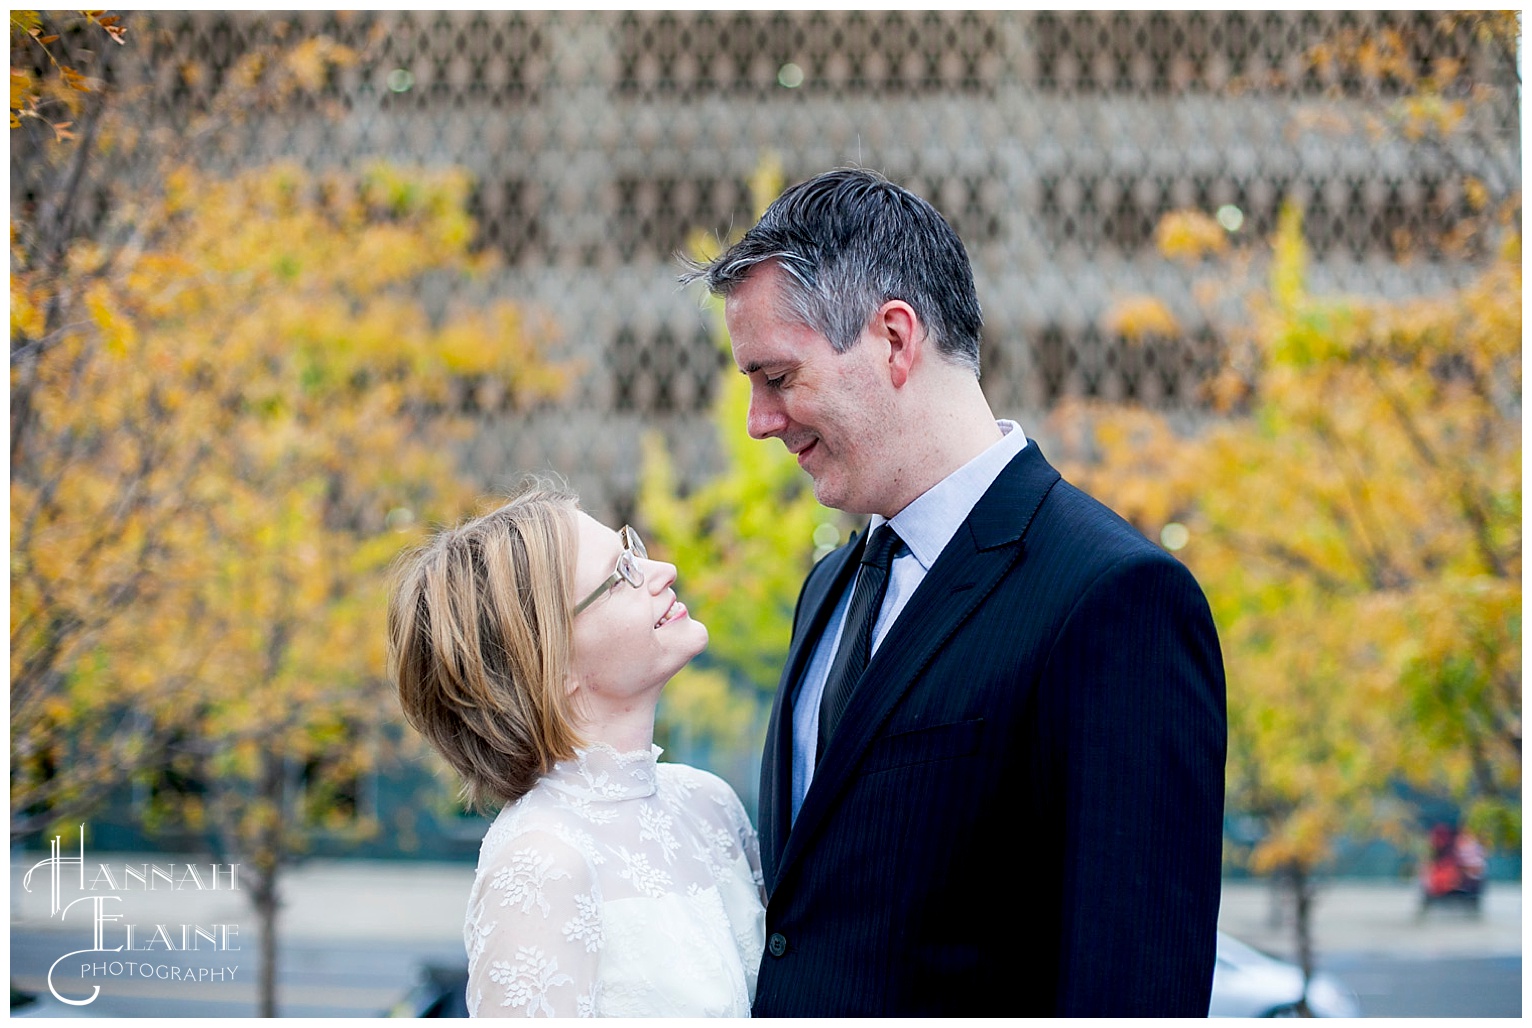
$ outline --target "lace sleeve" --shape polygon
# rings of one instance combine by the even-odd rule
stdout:
[[[470,900],[468,1005],[473,1016],[592,1016],[595,1012],[598,966],[602,941],[599,888],[589,863],[580,850],[545,832],[531,832],[513,837],[485,857]]]
[[[716,809],[722,812],[730,841],[729,850],[736,842],[747,866],[751,881],[756,888],[762,906],[766,900],[758,834],[751,822],[738,795],[728,783],[720,777],[706,772],[694,771],[702,787]]]
[[[760,900],[763,906],[767,900],[765,889],[758,834],[745,814],[742,806],[736,798],[736,804],[739,808],[739,829],[741,845],[751,873],[752,879],[757,888]]]

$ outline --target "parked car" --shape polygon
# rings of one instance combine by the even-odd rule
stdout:
[[[14,1018],[28,1017],[49,1018],[78,1018],[99,1016],[90,1005],[78,1006],[63,1003],[54,998],[49,992],[35,992],[19,988],[13,983],[11,987],[9,1017]]]
[[[460,966],[426,965],[421,969],[416,986],[388,1011],[388,1016],[413,1018],[438,1017],[469,1017],[466,1002],[467,975],[466,962]]]
[[[1303,975],[1299,966],[1271,957],[1221,932],[1217,939],[1217,952],[1209,1017],[1301,1017],[1299,1004],[1305,995]],[[1360,1017],[1361,1011],[1355,992],[1328,974],[1320,973],[1308,982],[1307,1005],[1311,1015],[1322,1017]]]

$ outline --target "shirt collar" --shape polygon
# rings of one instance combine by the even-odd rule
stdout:
[[[1007,465],[1028,443],[1017,422],[1003,419],[996,422],[1003,435],[1000,439],[910,503],[891,520],[875,514],[870,518],[869,531],[888,521],[924,570],[927,572],[980,499]]]
[[[581,799],[603,801],[618,801],[645,797],[655,794],[657,761],[663,750],[655,744],[646,750],[621,753],[607,744],[597,742],[576,750],[574,759],[558,762],[542,780],[549,788]]]

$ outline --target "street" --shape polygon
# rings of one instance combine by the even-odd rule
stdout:
[[[1323,967],[1357,992],[1365,1017],[1520,1017],[1522,1010],[1521,956],[1417,958],[1337,954],[1322,960]]]
[[[1365,1016],[1517,1017],[1521,1014],[1521,957],[1412,957],[1336,953],[1322,956],[1321,966],[1356,990]],[[380,1015],[409,990],[421,965],[434,959],[444,964],[462,963],[460,945],[411,947],[396,940],[369,945],[345,939],[328,944],[292,943],[279,956],[279,1009],[282,1016],[347,1017]],[[153,980],[103,980],[101,996],[88,1007],[59,1013],[122,1017],[247,1017],[256,1014],[253,953],[235,982],[188,985]],[[48,965],[77,941],[54,931],[16,930],[12,933],[12,982],[30,990],[44,991]],[[62,992],[75,998],[89,993],[76,976]]]
[[[409,993],[426,964],[462,967],[461,923],[473,868],[461,864],[315,860],[293,870],[285,883],[278,963],[278,1008],[281,1016],[380,1016]],[[1521,891],[1519,883],[1490,883],[1479,916],[1444,909],[1419,918],[1412,884],[1384,881],[1340,881],[1323,886],[1316,905],[1314,933],[1319,965],[1356,991],[1365,1016],[1521,1016]],[[66,997],[84,997],[98,983],[101,995],[87,1007],[66,1007],[50,1000],[40,1016],[206,1017],[255,1016],[259,938],[242,891],[124,892],[120,905],[126,922],[135,923],[137,952],[88,954],[62,962],[55,980]],[[50,919],[47,887],[22,888],[21,876],[32,861],[21,858],[12,864],[11,973],[13,987],[47,995],[47,969],[64,954],[92,945],[91,918]],[[1220,929],[1281,959],[1293,959],[1293,929],[1265,882],[1225,882]],[[228,949],[181,947],[181,925],[238,927]],[[124,941],[124,924],[106,926],[106,947]],[[145,946],[162,923],[173,946]],[[81,964],[108,965],[94,976],[81,977]],[[209,980],[215,967],[226,969],[225,981]],[[119,856],[95,860],[136,862],[145,858]]]

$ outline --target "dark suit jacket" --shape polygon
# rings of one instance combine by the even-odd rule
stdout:
[[[754,1008],[755,1015],[1205,1015],[1208,1009],[1218,912],[1226,725],[1224,676],[1215,630],[1204,595],[1187,569],[1102,505],[1062,480],[1032,441],[1003,471],[944,550],[877,650],[819,764],[795,825],[790,827],[791,696],[837,599],[853,578],[860,540],[830,554],[811,571],[798,601],[791,648],[770,722],[762,770],[760,824],[767,889],[767,941]]]

